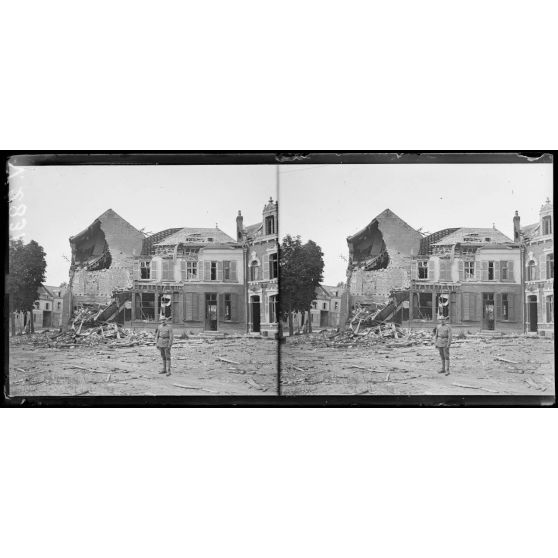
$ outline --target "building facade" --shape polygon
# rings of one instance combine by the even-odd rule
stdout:
[[[413,259],[410,292],[409,320],[414,327],[430,327],[438,321],[441,316],[449,316],[452,327],[475,330],[498,331],[522,331],[521,247],[495,228],[459,228],[439,231],[422,239],[418,255]]]
[[[554,336],[554,294],[553,290],[554,268],[553,213],[553,205],[548,198],[545,204],[540,208],[539,222],[520,228],[520,218],[517,212],[514,218],[514,233],[522,244],[524,256],[523,261],[525,314],[525,330],[531,333],[537,333],[542,336]]]
[[[49,328],[58,328],[62,326],[63,320],[63,310],[64,298],[66,287],[56,287],[41,285],[38,291],[38,297],[34,304],[33,315],[34,329]]]
[[[278,203],[271,198],[268,203],[264,206],[262,214],[262,221],[252,225],[244,226],[243,217],[240,210],[236,219],[237,227],[237,240],[244,248],[246,252],[245,266],[246,284],[246,311],[248,332],[268,336],[276,336],[278,332],[278,302],[279,288],[278,284],[279,270],[278,227]]]
[[[176,330],[219,332],[235,331],[245,332],[244,289],[244,251],[241,245],[218,228],[184,228],[179,230],[169,229],[146,239],[140,256],[134,259],[133,274],[133,287],[129,292],[129,299],[122,292],[120,313],[126,312],[128,306],[131,327],[154,328],[163,316],[170,318]]]

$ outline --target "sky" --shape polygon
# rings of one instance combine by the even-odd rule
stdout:
[[[552,201],[552,164],[376,164],[372,165],[305,165],[281,166],[279,177],[279,205],[280,235],[300,235],[304,241],[311,239],[321,246],[325,259],[324,284],[333,285],[345,280],[348,254],[346,238],[362,229],[387,207],[416,230],[420,228],[430,233],[449,227],[494,227],[513,239],[513,218],[515,210],[519,211],[522,226],[538,222],[540,208],[548,196]]]
[[[71,255],[69,237],[81,232],[110,207],[136,228],[154,233],[170,227],[214,227],[217,222],[220,229],[236,239],[236,218],[239,209],[243,213],[245,226],[261,221],[263,208],[270,198],[277,199],[277,177],[275,165],[203,166],[174,166],[52,166],[20,167],[10,169],[10,199],[18,193],[18,199],[10,209],[20,214],[10,218],[10,227],[25,221],[22,240],[26,243],[33,239],[45,248],[47,263],[45,284],[55,286],[68,279]]]

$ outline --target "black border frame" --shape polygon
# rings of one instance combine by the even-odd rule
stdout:
[[[5,190],[2,200],[5,232],[4,251],[4,273],[1,280],[4,297],[4,347],[9,347],[8,309],[5,291],[5,278],[7,271],[8,233],[9,220],[8,209],[8,181],[7,164],[44,166],[65,165],[183,165],[356,164],[469,164],[477,163],[496,164],[502,163],[526,164],[553,163],[553,189],[556,190],[556,150],[531,151],[491,150],[469,151],[446,150],[434,151],[287,151],[283,150],[273,151],[136,151],[71,150],[63,151],[20,150],[0,152],[3,164]],[[376,396],[372,395],[306,396],[280,396],[280,343],[278,343],[279,361],[277,374],[278,394],[274,396],[193,396],[63,396],[9,397],[8,374],[9,350],[4,351],[4,364],[0,378],[3,388],[0,406],[17,407],[349,407],[557,407],[556,394],[540,396],[479,395],[469,396],[442,395]]]

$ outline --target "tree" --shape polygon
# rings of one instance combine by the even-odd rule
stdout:
[[[280,294],[280,309],[281,319],[288,319],[289,327],[289,334],[293,336],[293,312],[308,312],[309,315],[312,302],[315,298],[316,290],[323,278],[324,263],[322,250],[316,243],[310,240],[303,245],[300,236],[293,237],[288,234],[282,241],[280,253],[280,280],[279,284]]]
[[[15,321],[13,313],[19,311],[32,313],[34,303],[38,297],[38,291],[45,278],[46,264],[45,253],[42,247],[32,239],[28,244],[24,244],[22,240],[16,240],[10,239],[9,246],[9,266],[6,291],[9,297],[9,306],[12,319],[12,335],[15,335]],[[33,321],[31,318],[30,323],[30,331],[34,332]]]

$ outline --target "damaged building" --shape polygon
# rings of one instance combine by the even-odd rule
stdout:
[[[275,336],[278,332],[278,283],[279,269],[278,236],[278,203],[271,198],[264,207],[262,213],[262,221],[252,225],[244,226],[243,217],[240,210],[236,219],[237,229],[237,240],[246,248],[247,313],[248,325],[248,331],[252,333],[260,333],[265,336]]]
[[[401,289],[409,287],[412,254],[417,254],[423,236],[395,214],[390,209],[386,209],[376,217],[362,230],[347,238],[349,250],[349,260],[347,272],[347,290],[350,295],[350,304],[383,304],[387,303],[392,289]],[[349,304],[347,299],[345,305]]]
[[[114,291],[130,289],[133,285],[134,258],[141,254],[144,238],[143,234],[110,208],[84,230],[69,239],[72,253],[69,283],[73,306],[84,304],[92,304],[105,305],[110,304]]]

